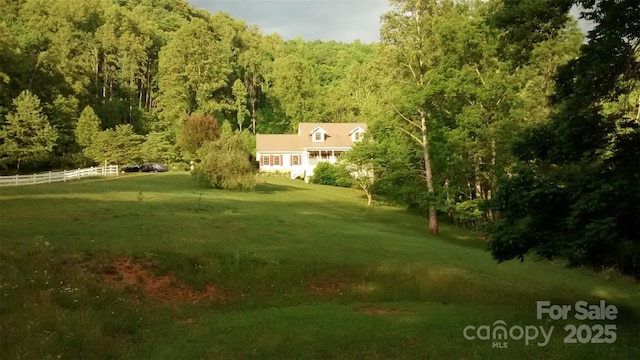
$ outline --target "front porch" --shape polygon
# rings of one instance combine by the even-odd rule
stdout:
[[[316,166],[319,162],[323,162],[336,163],[339,158],[346,151],[342,150],[308,150],[307,153],[308,165],[312,168]]]

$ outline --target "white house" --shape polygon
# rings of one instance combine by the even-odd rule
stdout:
[[[256,134],[256,151],[261,171],[270,171],[291,172],[291,178],[302,177],[306,179],[313,174],[313,170],[318,163],[323,161],[335,163],[340,156],[351,148],[353,144],[361,140],[367,128],[366,123],[299,123],[297,134]]]

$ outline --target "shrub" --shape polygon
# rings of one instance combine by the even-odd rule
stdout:
[[[335,170],[333,165],[329,163],[324,162],[320,162],[315,167],[313,176],[310,178],[310,182],[315,184],[335,186],[337,181]]]
[[[262,171],[261,170],[260,175],[266,177],[283,177],[290,178],[291,172],[289,171],[284,171],[276,170],[274,171]],[[258,163],[258,170],[259,168],[259,161]]]
[[[255,187],[254,169],[250,160],[250,154],[245,150],[243,140],[240,134],[237,133],[233,134],[224,134],[221,138],[216,141],[206,143],[199,152],[200,157],[204,160],[194,170],[193,175],[198,183],[203,187],[220,189],[235,190],[253,190]]]
[[[348,172],[344,167],[326,162],[319,162],[314,170],[314,175],[310,178],[310,182],[316,184],[345,187],[349,187],[353,186],[353,182]]]

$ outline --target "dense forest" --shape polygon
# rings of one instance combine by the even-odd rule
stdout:
[[[227,121],[235,129],[266,133],[290,131],[300,121],[346,121],[354,116],[351,108],[342,101],[348,91],[344,83],[354,69],[375,54],[373,45],[293,41],[284,42],[278,35],[263,35],[259,29],[221,13],[212,14],[196,9],[181,0],[151,1],[30,1],[3,0],[0,4],[0,119],[7,132],[3,139],[2,168],[4,172],[21,169],[25,171],[70,166],[89,161],[129,162],[140,156],[149,161],[177,162],[184,159],[175,143],[186,116],[195,113],[212,114],[221,122]],[[89,137],[97,120],[101,131],[112,131],[103,137],[105,145],[87,153],[81,150],[96,141],[82,142]],[[26,132],[11,130],[13,116],[19,112],[34,112]],[[113,152],[121,144],[140,144],[143,150],[133,156],[131,151]],[[19,144],[11,145],[8,137],[17,138]],[[52,127],[45,130],[41,125],[46,123]]]
[[[245,134],[294,132],[299,122],[368,122],[370,139],[357,154],[374,159],[375,183],[371,190],[379,201],[407,206],[428,216],[430,232],[439,233],[438,221],[447,220],[488,233],[488,248],[499,262],[523,256],[532,250],[545,257],[562,256],[575,265],[614,266],[626,273],[640,274],[640,163],[639,10],[635,1],[542,0],[446,1],[391,0],[391,10],[382,17],[381,41],[374,44],[284,40],[276,34],[265,35],[256,27],[224,14],[197,10],[183,0],[0,0],[0,174],[76,167],[101,162],[160,161],[167,164],[184,164],[194,157],[178,140],[188,118],[199,113],[214,117],[222,127]],[[585,17],[598,25],[586,38],[568,12],[574,4],[582,4]]]

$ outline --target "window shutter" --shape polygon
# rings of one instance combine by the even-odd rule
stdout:
[[[280,163],[279,161],[280,165],[281,166],[285,165],[283,163],[283,155],[280,155]]]
[[[270,160],[270,165],[273,165],[274,164],[273,155],[270,155],[270,159],[269,162]]]

